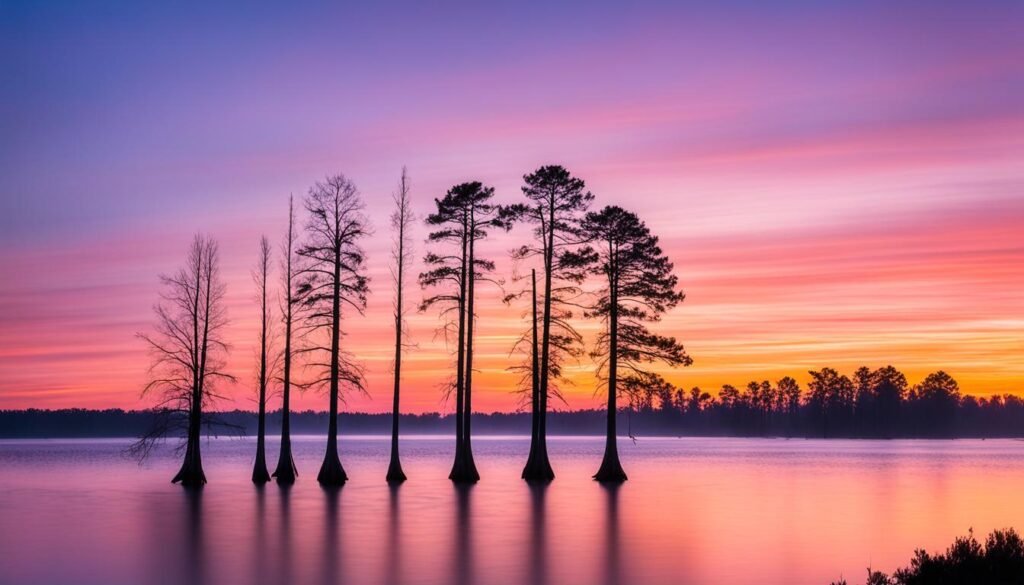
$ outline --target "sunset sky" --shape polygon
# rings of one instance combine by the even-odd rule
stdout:
[[[243,8],[136,2],[12,2],[0,6],[0,408],[145,407],[138,394],[146,373],[147,353],[134,334],[151,329],[160,276],[182,265],[191,235],[202,230],[219,240],[229,296],[231,367],[240,379],[221,408],[252,408],[257,309],[251,275],[261,233],[281,241],[289,193],[298,197],[327,173],[345,172],[363,193],[376,234],[366,242],[373,290],[366,316],[348,319],[346,345],[368,365],[369,396],[349,396],[347,409],[382,411],[390,409],[389,201],[403,165],[409,167],[416,210],[422,215],[454,183],[476,179],[495,187],[499,202],[519,201],[523,175],[546,163],[563,164],[586,181],[599,206],[616,204],[636,211],[662,240],[688,298],[655,328],[683,340],[695,364],[663,374],[675,384],[706,389],[793,374],[803,384],[810,368],[896,365],[915,383],[931,370],[946,369],[973,395],[1024,390],[1024,2],[867,2],[717,3],[713,9],[679,2],[587,3],[328,3],[315,7],[247,5]],[[524,306],[503,307],[496,289],[483,289],[479,298],[477,410],[510,410],[517,407],[508,351],[522,327]],[[412,312],[403,402],[408,411],[450,410],[438,390],[452,368],[447,348],[433,334],[438,318]],[[591,361],[570,369],[568,408],[597,406]],[[519,227],[484,246],[507,279],[512,269],[507,252],[530,236]],[[325,396],[310,392],[296,400],[299,409],[325,409]],[[427,230],[417,225],[417,261]]]

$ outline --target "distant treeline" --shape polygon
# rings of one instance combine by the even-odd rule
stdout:
[[[829,368],[809,372],[811,380],[805,391],[792,377],[785,377],[773,384],[769,381],[752,381],[742,390],[730,385],[723,386],[716,397],[696,387],[686,391],[661,381],[634,393],[634,429],[674,429],[674,435],[784,436],[818,438],[903,438],[1024,437],[1024,398],[1010,394],[995,395],[985,398],[962,394],[956,381],[943,370],[930,374],[919,384],[911,386],[901,372],[890,365],[874,370],[864,367],[857,369],[852,378]]]
[[[152,411],[67,409],[53,410],[0,410],[0,438],[125,437],[137,437],[149,428],[156,414]],[[582,410],[570,412],[549,412],[549,429],[557,435],[603,435],[605,428],[605,415],[603,410]],[[530,413],[473,414],[474,433],[485,435],[529,435],[531,428]],[[391,413],[344,413],[339,414],[339,429],[342,434],[389,434],[391,427]],[[426,414],[401,414],[402,433],[416,435],[449,435],[454,433],[454,415]],[[323,435],[327,429],[329,413],[308,410],[291,412],[291,433]],[[234,410],[212,414],[218,422],[228,423],[216,426],[230,435],[233,428],[240,428],[248,435],[256,434],[257,416],[255,412]],[[267,434],[280,432],[281,411],[267,412]],[[625,425],[628,414],[620,412],[620,419]]]
[[[793,378],[750,383],[741,390],[726,384],[715,397],[697,387],[686,391],[661,380],[633,394],[633,405],[618,412],[619,435],[645,436],[772,436],[820,438],[883,438],[1024,437],[1024,398],[1009,394],[980,398],[962,394],[955,380],[942,371],[927,376],[919,385],[909,386],[904,375],[891,366],[877,369],[859,368],[851,378],[829,368],[811,372],[811,381],[805,391]],[[87,437],[137,437],[150,426],[155,413],[148,411],[65,409],[61,410],[0,410],[0,438]],[[548,431],[555,435],[602,435],[606,428],[603,409],[548,412]],[[473,414],[474,431],[486,435],[530,435],[530,413]],[[390,430],[390,414],[341,413],[338,426],[343,434],[387,434]],[[401,415],[402,432],[413,434],[453,434],[453,416],[430,413]],[[328,426],[328,413],[305,411],[291,413],[292,433],[322,435]],[[256,433],[256,413],[237,410],[216,414],[218,419],[249,434]],[[268,413],[268,433],[280,429],[280,411]]]

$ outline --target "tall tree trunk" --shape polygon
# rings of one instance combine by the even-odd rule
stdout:
[[[407,479],[400,462],[399,449],[399,420],[400,412],[399,408],[402,347],[403,277],[404,261],[404,222],[400,226],[398,249],[397,285],[396,283],[397,294],[395,314],[395,346],[393,392],[392,429],[390,461],[385,480],[390,483],[401,483]]]
[[[201,400],[198,392],[194,390],[190,404],[188,422],[186,450],[182,465],[172,480],[172,483],[180,483],[186,487],[202,487],[207,481],[203,470],[201,456]]]
[[[172,480],[172,483],[180,483],[187,487],[200,487],[207,482],[202,468],[200,443],[201,411],[201,395],[198,362],[199,349],[198,344],[198,312],[194,319],[195,360],[193,369],[194,375],[192,394],[189,403],[188,423],[186,445],[186,449],[182,465]],[[198,289],[197,291],[196,305],[198,305]]]
[[[456,381],[456,409],[455,413],[456,427],[456,442],[453,466],[448,479],[455,480],[460,477],[464,468],[464,419],[465,359],[465,342],[466,336],[465,323],[467,268],[468,236],[468,221],[463,219],[462,254],[460,272],[460,288],[458,304],[459,315],[458,324],[457,366]]]
[[[334,255],[334,274],[332,308],[331,337],[330,386],[328,442],[324,460],[318,476],[318,482],[326,486],[335,486],[342,485],[348,479],[340,461],[337,444],[338,422],[339,379],[340,373],[340,322],[341,318],[340,295],[341,264],[340,247],[336,245]]]
[[[537,304],[536,270],[531,269],[531,314],[532,318],[531,325],[531,430],[531,443],[527,462],[521,474],[522,478],[528,480],[534,479],[533,474],[536,463],[539,429],[539,382],[538,343]]]
[[[290,381],[291,357],[290,353],[291,339],[291,325],[289,316],[286,328],[285,351],[283,369],[281,441],[278,463],[273,475],[279,485],[289,485],[294,483],[298,475],[292,452],[290,432]]]
[[[202,399],[205,368],[205,347],[209,314],[208,305],[206,308],[202,338],[200,336],[200,312],[202,303],[203,261],[205,250],[199,247],[199,258],[196,265],[196,284],[192,309],[193,341],[193,387],[189,410],[186,451],[183,463],[171,483],[180,483],[187,487],[202,487],[207,481],[202,467],[200,438],[202,419]],[[207,289],[207,306],[209,300],[209,284]]]
[[[617,412],[616,399],[617,389],[618,327],[618,273],[617,264],[614,253],[609,276],[610,296],[609,337],[608,401],[606,445],[603,459],[600,468],[593,478],[600,482],[619,482],[626,481],[627,477],[621,465],[617,449],[616,422]]]
[[[266,412],[265,406],[266,400],[266,389],[265,384],[261,384],[259,403],[257,438],[257,450],[252,477],[253,482],[259,484],[265,483],[270,481],[270,475],[266,464],[265,445],[265,426]]]
[[[282,413],[281,442],[278,463],[273,474],[279,485],[289,485],[294,483],[298,474],[292,454],[290,431],[290,396],[292,324],[293,293],[292,288],[292,249],[294,224],[292,202],[290,198],[289,205],[289,227],[285,252],[287,256],[285,263],[285,283],[286,287],[285,300],[285,331],[283,363]]]
[[[553,263],[554,259],[554,201],[550,201],[549,206],[548,226],[544,248],[544,267],[545,271],[543,321],[542,328],[539,377],[540,385],[539,399],[537,445],[534,462],[527,479],[539,481],[552,481],[555,476],[549,460],[546,445],[546,424],[547,402],[550,385],[550,337],[551,323]]]
[[[290,392],[291,360],[291,300],[289,292],[287,301],[289,314],[286,318],[285,331],[285,343],[283,367],[281,443],[278,462],[273,475],[279,485],[290,485],[294,483],[298,475],[292,452],[290,430]]]
[[[545,280],[542,349],[542,361],[540,371],[541,378],[540,407],[540,430],[539,434],[540,446],[539,450],[542,479],[553,480],[555,476],[549,461],[546,445],[546,426],[547,406],[550,389],[550,359],[551,345],[550,341],[552,316],[552,284],[554,265],[555,202],[552,198],[550,207]]]
[[[267,468],[265,450],[266,412],[267,366],[267,332],[268,328],[266,279],[267,275],[266,256],[262,261],[261,319],[260,348],[259,393],[257,444],[257,450],[252,477],[252,481],[257,484],[262,484],[270,481],[270,476]]]
[[[466,328],[466,349],[464,385],[463,440],[463,466],[458,477],[452,479],[459,482],[476,483],[480,478],[473,456],[471,439],[472,395],[473,351],[474,326],[475,274],[475,222],[471,215],[470,228],[467,293]]]

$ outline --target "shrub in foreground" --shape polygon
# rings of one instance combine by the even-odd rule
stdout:
[[[866,585],[1001,585],[1024,583],[1024,541],[1013,528],[1005,530],[995,530],[986,539],[984,544],[977,542],[972,531],[965,537],[958,537],[945,553],[932,555],[921,549],[917,550],[908,567],[897,569],[891,576],[869,569]],[[846,579],[841,579],[831,585],[847,585]]]

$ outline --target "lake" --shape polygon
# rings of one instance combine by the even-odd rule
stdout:
[[[528,438],[475,438],[474,450],[483,481],[469,489],[457,489],[446,479],[454,440],[441,437],[410,437],[403,440],[403,465],[411,480],[395,490],[384,484],[389,444],[385,437],[341,437],[342,460],[351,479],[341,490],[325,491],[315,481],[325,442],[320,437],[300,437],[294,442],[300,481],[289,490],[270,484],[259,490],[249,482],[254,445],[252,439],[211,441],[203,447],[209,485],[197,494],[168,483],[178,465],[172,450],[164,449],[142,467],[122,457],[123,440],[0,440],[0,582],[7,584],[303,583],[400,584],[731,584],[764,583],[824,585],[842,575],[860,584],[868,566],[887,571],[906,564],[915,548],[941,549],[973,527],[980,538],[995,528],[1024,526],[1024,442],[1011,440],[876,441],[689,438],[620,439],[620,451],[630,482],[608,489],[589,479],[600,462],[603,439],[552,437],[549,450],[558,477],[548,488],[532,488],[518,478],[529,445]],[[277,442],[270,440],[268,466],[276,464]]]

